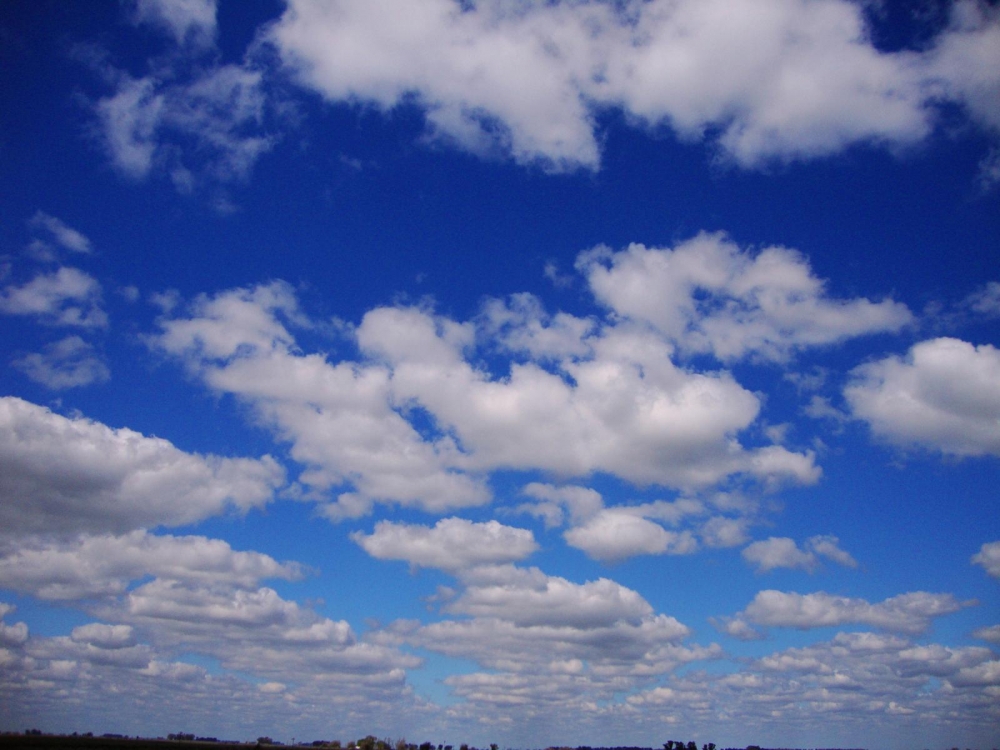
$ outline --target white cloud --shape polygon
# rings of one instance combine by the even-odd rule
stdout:
[[[1000,455],[1000,351],[988,344],[977,346],[952,338],[939,338],[915,344],[904,358],[893,356],[860,366],[852,372],[852,380],[843,391],[855,418],[868,422],[875,435],[895,444],[906,446],[916,445],[959,456]]]
[[[953,24],[924,51],[880,52],[871,42],[861,5],[844,0],[761,2],[722,0],[526,3],[485,0],[472,4],[441,0],[353,3],[342,0],[294,0],[268,33],[286,65],[301,82],[332,101],[363,101],[388,109],[413,100],[424,109],[430,133],[474,152],[504,151],[521,163],[540,162],[551,169],[596,168],[600,158],[595,113],[612,107],[653,128],[665,124],[686,139],[711,138],[730,157],[744,166],[831,154],[855,143],[872,142],[897,146],[915,143],[931,132],[937,102],[960,102],[986,127],[995,128],[1000,119],[995,106],[1000,57],[995,14],[969,2],[956,3]]]
[[[0,664],[4,664],[3,650],[12,646],[16,647],[25,643],[28,638],[28,627],[24,622],[20,622],[12,624],[8,624],[1,621],[9,614],[12,614],[16,608],[12,605],[0,601]]]
[[[531,531],[503,525],[494,520],[483,523],[475,523],[459,518],[440,519],[433,527],[380,521],[370,536],[360,532],[353,532],[350,538],[376,559],[408,561],[413,566],[428,567],[455,572],[479,565],[495,565],[519,561],[531,555],[538,548]]]
[[[1000,282],[991,281],[976,290],[965,299],[962,304],[974,312],[987,317],[995,317],[1000,316]],[[1000,168],[1000,151],[998,151],[998,168]],[[1000,179],[1000,173],[997,178]]]
[[[12,365],[23,372],[33,380],[53,389],[80,387],[109,380],[110,372],[104,361],[94,354],[94,347],[77,336],[71,336],[46,346],[42,352],[29,354],[12,361]]]
[[[538,482],[531,482],[522,489],[522,493],[533,498],[538,502],[521,506],[519,510],[542,517],[548,527],[561,526],[564,521],[564,507],[568,511],[570,523],[577,524],[583,522],[600,512],[604,506],[602,495],[593,489],[580,486],[559,486]]]
[[[652,607],[636,592],[604,578],[582,584],[577,584],[560,577],[546,575],[536,568],[526,569],[505,566],[471,571],[464,577],[469,583],[460,597],[444,607],[446,612],[510,621],[519,627],[546,626],[584,629],[606,627],[622,622],[637,624],[653,614]],[[679,626],[679,632],[688,632]]]
[[[152,534],[138,530],[117,536],[108,534],[83,535],[61,540],[26,537],[0,557],[0,584],[9,589],[28,593],[42,599],[64,601],[118,596],[124,593],[131,582],[150,576],[180,581],[251,586],[263,578],[295,579],[302,576],[302,567],[292,563],[279,563],[263,553],[234,551],[225,541],[196,536],[178,537]]]
[[[636,483],[653,483],[684,487],[709,485],[729,475],[742,474],[765,480],[815,481],[820,476],[811,454],[793,453],[777,445],[746,451],[733,437],[756,418],[760,402],[725,373],[697,373],[679,368],[671,359],[671,348],[653,333],[628,325],[607,326],[590,343],[593,354],[585,359],[561,361],[555,374],[534,362],[511,363],[509,375],[495,378],[466,362],[462,354],[473,333],[467,327],[418,309],[382,308],[367,313],[357,331],[359,346],[367,356],[385,362],[391,369],[393,392],[402,403],[417,402],[433,414],[444,431],[455,434],[465,451],[464,464],[470,468],[491,469],[502,467],[537,468],[572,477],[604,470]]]
[[[28,223],[34,228],[45,230],[59,245],[76,253],[87,254],[91,253],[91,244],[89,239],[77,230],[70,227],[61,220],[44,212],[38,210]]]
[[[38,317],[41,322],[53,325],[91,328],[107,326],[107,316],[101,307],[101,286],[93,277],[78,269],[70,267],[62,267],[53,272],[41,274],[20,286],[8,285],[0,291],[0,313]]]
[[[103,623],[88,623],[90,624],[74,627],[71,633],[71,639],[77,642],[84,643],[106,649],[116,649],[128,647],[134,645],[136,641],[133,627],[126,625],[110,625]]]
[[[857,561],[848,553],[839,547],[839,539],[831,535],[810,537],[807,543],[809,549],[816,554],[825,557],[846,567],[856,568],[858,565]]]
[[[254,407],[260,420],[291,444],[291,457],[308,467],[299,479],[322,494],[336,487],[343,493],[325,512],[330,518],[355,517],[369,512],[373,502],[390,502],[420,507],[436,513],[486,503],[491,496],[478,476],[454,470],[462,459],[454,441],[446,436],[426,441],[407,419],[391,389],[390,374],[382,367],[345,361],[333,364],[320,354],[300,354],[282,320],[305,322],[297,312],[295,297],[287,285],[277,283],[246,290],[236,290],[195,300],[190,317],[165,320],[153,344],[186,362],[211,388],[238,395]]]
[[[1000,579],[1000,541],[983,544],[978,553],[972,557],[971,561],[975,564],[982,566],[987,573],[992,577]]]
[[[380,634],[388,643],[413,645],[456,657],[471,659],[495,674],[475,674],[451,678],[449,682],[473,707],[499,700],[506,705],[528,705],[533,696],[547,704],[599,700],[669,672],[683,664],[722,656],[718,645],[685,647],[679,643],[692,631],[673,617],[655,613],[649,603],[636,592],[606,578],[580,583],[545,574],[536,568],[523,569],[508,565],[479,567],[463,573],[464,592],[443,606],[443,612],[468,617],[423,625],[413,622],[398,622]],[[530,688],[525,682],[526,675],[532,679]]]
[[[226,458],[185,453],[163,439],[144,436],[126,428],[114,429],[83,418],[67,418],[15,397],[0,398],[0,514],[6,534],[41,532],[118,532],[144,527],[183,525],[231,510],[242,512],[265,505],[284,481],[284,470],[269,455],[258,459]]]
[[[194,80],[177,82],[171,73],[153,74],[139,78],[116,72],[116,92],[100,99],[94,106],[103,143],[115,167],[128,177],[139,179],[158,169],[170,174],[179,192],[191,192],[201,174],[222,182],[245,179],[258,158],[273,147],[275,138],[263,132],[267,101],[262,88],[262,73],[235,64],[209,68]],[[183,149],[176,143],[192,140],[196,143],[195,149]],[[196,164],[185,163],[184,155],[198,159]]]
[[[568,530],[563,534],[568,545],[585,551],[591,558],[607,562],[620,560],[640,554],[689,554],[697,549],[697,542],[690,532],[678,532],[668,531],[658,524],[629,512],[618,509],[605,509],[581,525]]]
[[[649,248],[636,243],[617,253],[602,247],[579,255],[577,267],[585,275],[596,298],[620,315],[649,323],[686,352],[709,352],[725,362],[753,355],[779,361],[787,359],[796,349],[835,343],[854,336],[883,331],[897,331],[913,319],[906,306],[889,300],[837,299],[827,295],[824,282],[814,276],[805,258],[795,251],[780,247],[769,247],[755,254],[741,249],[722,234],[702,233],[670,249]]]
[[[865,624],[886,630],[908,633],[922,633],[928,628],[931,618],[955,612],[976,602],[960,602],[952,594],[936,594],[925,592],[913,592],[899,595],[874,604],[862,599],[839,596],[821,592],[804,595],[792,592],[766,590],[758,593],[744,611],[735,617],[735,621],[747,621],[758,625],[806,629],[852,624]]]
[[[188,42],[199,44],[210,44],[214,39],[216,28],[216,0],[133,0],[135,21],[158,26],[173,35],[178,45]]]
[[[1000,645],[1000,625],[994,625],[977,629],[971,634],[975,637],[996,644]]]
[[[943,95],[964,104],[974,119],[995,133],[1000,133],[1000,75],[997,64],[1000,47],[1000,15],[996,8],[971,0],[957,0],[953,6],[950,26],[937,40],[929,54],[931,75]]]
[[[770,537],[766,540],[753,542],[744,549],[741,554],[744,559],[757,566],[758,572],[767,572],[776,568],[786,568],[811,570],[816,566],[817,562],[815,555],[800,549],[793,539],[787,538]]]
[[[850,554],[840,548],[838,539],[833,536],[816,536],[806,540],[805,549],[800,549],[793,539],[782,537],[773,537],[750,544],[741,553],[743,558],[757,567],[758,572],[766,572],[778,568],[804,569],[811,572],[819,563],[819,557],[825,557],[847,567],[857,567],[857,563]]]
[[[361,359],[333,361],[319,354],[301,353],[288,327],[310,325],[298,311],[294,294],[287,285],[277,283],[195,299],[187,316],[161,320],[161,333],[150,340],[156,347],[179,358],[213,389],[237,395],[253,406],[259,420],[291,444],[291,457],[308,467],[300,478],[318,496],[333,489],[341,494],[323,512],[331,518],[356,517],[369,512],[374,502],[400,503],[440,513],[489,501],[483,474],[501,468],[539,469],[574,478],[605,470],[631,481],[687,487],[707,485],[735,475],[771,483],[786,481],[813,483],[820,474],[812,453],[795,453],[779,445],[744,449],[735,437],[756,419],[760,401],[725,373],[697,373],[680,368],[671,360],[672,349],[652,332],[628,324],[606,325],[587,341],[588,356],[545,363],[513,361],[509,373],[495,376],[474,365],[477,339],[476,323],[460,323],[417,308],[379,308],[368,312],[355,332]]]

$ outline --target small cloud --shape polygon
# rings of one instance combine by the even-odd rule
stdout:
[[[1000,645],[1000,625],[994,625],[977,629],[972,633],[973,637],[987,641],[996,644]]]
[[[104,327],[108,324],[107,314],[100,308],[101,294],[100,284],[88,274],[75,268],[62,267],[51,273],[43,273],[20,286],[10,285],[0,290],[0,313],[38,317],[41,322],[54,325],[96,328]]]
[[[78,231],[70,227],[61,220],[40,210],[29,220],[29,224],[32,228],[42,230],[50,235],[50,238],[62,247],[76,253],[91,254],[91,241]]]
[[[744,620],[738,617],[724,617],[718,618],[714,617],[709,619],[710,624],[717,630],[730,636],[742,641],[762,640],[766,638],[765,634],[750,625]]]
[[[778,568],[800,569],[812,572],[819,564],[818,557],[824,557],[847,567],[855,568],[858,564],[851,555],[839,547],[839,540],[834,535],[813,536],[805,542],[804,549],[798,547],[794,540],[784,537],[771,537],[766,540],[754,542],[743,550],[742,555],[745,560],[757,566],[757,571],[763,573]]]
[[[118,288],[118,293],[122,298],[131,303],[134,303],[138,301],[140,297],[140,292],[137,286],[132,285],[129,285]]]
[[[989,543],[983,544],[979,552],[970,559],[972,563],[983,567],[987,574],[992,577],[1000,579],[1000,541],[997,541]]]
[[[94,352],[94,347],[77,336],[70,336],[47,346],[42,352],[29,354],[13,361],[13,366],[20,370],[33,380],[55,390],[84,386],[109,380],[110,372],[107,366]]]
[[[555,287],[559,289],[565,289],[571,287],[574,282],[574,276],[570,274],[562,274],[556,261],[546,261],[543,271],[543,275],[552,282]]]

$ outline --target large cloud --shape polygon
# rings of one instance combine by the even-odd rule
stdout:
[[[205,456],[183,452],[166,440],[144,436],[126,428],[114,429],[84,418],[65,418],[45,408],[14,397],[0,398],[0,515],[6,535],[40,532],[120,532],[133,529],[184,525],[232,510],[242,512],[265,505],[284,482],[284,470],[269,455],[258,459]]]
[[[333,101],[368,101],[386,109],[411,100],[423,107],[433,132],[475,152],[500,147],[521,162],[539,161],[552,168],[596,167],[600,157],[594,115],[603,108],[616,107],[652,126],[667,124],[684,137],[697,138],[712,130],[721,149],[746,166],[771,159],[805,158],[835,152],[855,142],[914,143],[931,131],[934,101],[962,102],[986,127],[996,127],[996,110],[988,102],[1000,79],[996,19],[971,3],[960,3],[952,25],[926,52],[876,50],[868,34],[862,6],[845,0],[762,2],[720,0],[530,3],[442,0],[357,3],[340,0],[292,0],[282,18],[267,32],[286,63],[302,83]]]
[[[317,492],[338,491],[338,500],[325,511],[333,518],[367,513],[374,501],[393,502],[438,512],[487,502],[484,473],[502,468],[537,469],[574,477],[605,471],[634,482],[700,487],[737,475],[772,483],[786,480],[809,483],[820,476],[811,453],[797,453],[777,444],[745,449],[735,437],[756,419],[760,401],[725,372],[693,372],[672,362],[672,347],[653,331],[627,323],[567,327],[576,333],[576,346],[568,354],[566,334],[552,339],[542,335],[550,319],[542,313],[499,320],[497,304],[475,322],[461,323],[420,308],[377,308],[367,313],[355,332],[361,360],[332,361],[323,355],[301,353],[289,328],[308,325],[289,286],[278,283],[196,299],[188,315],[164,320],[155,346],[178,357],[213,389],[236,394],[252,405],[261,420],[291,444],[291,456],[308,468],[300,478]],[[498,348],[505,355],[529,334],[537,359],[511,358],[509,372],[490,373],[476,364],[478,332],[495,332],[502,327]],[[482,351],[493,352],[487,336]]]
[[[562,360],[556,373],[536,362],[512,362],[507,377],[495,378],[466,362],[463,351],[471,341],[471,329],[415,308],[380,308],[367,313],[357,331],[361,351],[390,365],[394,392],[400,400],[416,402],[434,414],[442,428],[455,434],[468,454],[464,461],[471,468],[539,468],[567,476],[585,476],[597,470],[615,474],[633,482],[702,487],[734,474],[812,482],[819,477],[811,455],[793,453],[777,445],[747,451],[732,438],[753,422],[759,409],[759,400],[724,372],[697,373],[680,368],[671,360],[672,348],[649,331],[628,325],[606,326],[586,341],[590,355]]]
[[[597,299],[621,315],[649,323],[686,352],[709,352],[723,360],[733,360],[752,355],[775,360],[785,360],[795,349],[833,343],[863,334],[898,330],[913,318],[905,306],[890,300],[838,299],[827,295],[824,282],[813,275],[806,258],[793,250],[773,246],[756,253],[743,250],[721,233],[703,233],[672,248],[648,248],[637,243],[618,253],[602,248],[580,255],[577,266],[585,275]]]
[[[364,514],[375,500],[418,506],[435,512],[487,503],[490,495],[479,478],[454,470],[460,454],[451,438],[426,440],[395,406],[389,373],[382,367],[349,362],[332,363],[320,354],[300,354],[282,319],[305,322],[297,312],[297,302],[289,286],[277,283],[246,290],[236,290],[195,300],[190,317],[163,321],[163,332],[154,343],[164,351],[180,357],[213,388],[238,395],[254,406],[260,419],[291,444],[291,456],[308,468],[300,479],[319,491],[341,490],[339,502],[329,510],[333,517]]]
[[[1000,455],[1000,351],[988,344],[978,346],[953,338],[939,338],[915,344],[905,357],[892,356],[857,367],[844,393],[855,417],[868,422],[876,436],[902,446],[921,446],[957,456]]]

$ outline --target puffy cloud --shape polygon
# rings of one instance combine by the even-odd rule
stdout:
[[[939,338],[915,344],[903,358],[892,356],[860,366],[852,372],[852,380],[843,391],[855,418],[866,421],[877,436],[900,446],[920,446],[959,456],[1000,455],[1000,431],[997,426],[1000,415],[1000,351],[988,344],[977,346],[952,338]]]
[[[385,560],[404,560],[415,566],[436,568],[447,571],[461,571],[477,565],[495,565],[520,561],[538,550],[533,535],[529,530],[505,526],[494,520],[483,523],[475,523],[455,517],[440,520],[432,527],[380,521],[370,536],[358,531],[350,537],[373,557]]]
[[[678,532],[668,531],[658,524],[629,512],[616,509],[607,509],[592,517],[585,524],[566,530],[564,537],[569,545],[581,549],[594,559],[605,561],[614,561],[640,554],[687,554],[697,549],[697,542],[689,532]]]
[[[953,4],[950,26],[936,41],[929,53],[931,76],[937,76],[936,83],[944,95],[965,105],[972,117],[995,133],[1000,132],[1000,75],[995,67],[1000,46],[1000,16],[995,8],[970,0],[959,0]]]
[[[534,362],[512,363],[508,377],[492,378],[463,359],[462,349],[470,339],[466,327],[417,309],[381,308],[367,313],[357,331],[361,351],[391,367],[393,392],[400,401],[419,403],[436,417],[441,428],[456,435],[467,454],[462,460],[468,468],[489,469],[501,467],[537,468],[568,476],[583,476],[601,470],[635,482],[686,487],[710,484],[737,473],[768,480],[816,481],[819,473],[811,454],[797,454],[777,445],[746,451],[731,437],[755,420],[760,404],[755,396],[738,385],[728,373],[695,373],[680,368],[671,359],[671,348],[651,332],[627,325],[605,327],[591,343],[593,354],[588,358],[561,362],[555,373]]]
[[[982,566],[987,573],[992,577],[1000,579],[1000,541],[983,544],[978,553],[971,558],[972,563]]]
[[[10,625],[2,621],[7,615],[13,613],[15,609],[14,606],[0,601],[0,650],[13,646],[14,647],[24,644],[28,638],[28,628],[26,624],[22,622],[15,623]],[[3,656],[0,654],[0,664],[3,664]]]
[[[637,624],[652,614],[652,607],[636,592],[605,578],[578,585],[563,578],[546,575],[536,568],[526,570],[508,566],[471,572],[468,577],[470,582],[463,594],[445,608],[448,612],[509,621],[519,627],[546,626],[586,629],[612,626],[620,621]]]
[[[302,575],[301,567],[293,563],[280,563],[261,553],[235,551],[225,541],[196,536],[178,537],[152,534],[139,530],[121,535],[85,535],[63,540],[33,538],[21,539],[0,555],[0,585],[11,590],[25,592],[42,599],[60,601],[112,597],[124,594],[130,583],[148,576],[162,577],[168,580],[251,586],[263,578],[295,579]]]
[[[976,629],[972,635],[977,638],[991,642],[996,644],[1000,644],[1000,624]]]
[[[847,567],[856,567],[857,563],[850,554],[840,548],[838,539],[833,536],[815,536],[806,541],[805,549],[800,549],[793,539],[781,537],[773,537],[750,544],[741,553],[744,559],[756,566],[759,572],[766,572],[778,568],[813,570],[819,563],[818,557],[825,557]]]
[[[890,300],[838,299],[827,296],[823,281],[814,277],[806,260],[798,252],[780,247],[768,247],[756,254],[741,249],[722,234],[701,234],[670,249],[648,248],[637,243],[618,253],[601,248],[581,254],[577,264],[598,300],[620,315],[649,323],[687,352],[708,352],[725,361],[751,356],[784,361],[798,348],[828,344],[868,333],[898,330],[913,318],[905,306]]]
[[[770,537],[766,540],[755,542],[745,547],[741,554],[744,559],[757,566],[758,571],[765,572],[778,568],[796,568],[810,570],[814,568],[817,563],[815,555],[800,549],[793,539],[787,538]]]
[[[522,493],[536,500],[535,502],[520,506],[517,510],[542,518],[548,528],[562,525],[564,521],[564,507],[568,511],[570,523],[578,523],[590,518],[602,510],[604,505],[602,496],[593,489],[579,486],[558,486],[534,481],[523,488]]]
[[[78,269],[70,267],[62,267],[50,273],[41,273],[31,280],[19,286],[11,284],[0,290],[0,313],[37,317],[41,322],[53,325],[89,328],[99,328],[107,326],[107,315],[101,307],[101,286],[93,277]]]
[[[91,253],[91,242],[87,237],[58,218],[39,210],[30,219],[29,224],[32,228],[44,230],[50,237],[62,247],[77,253],[87,254]]]
[[[698,373],[680,368],[671,360],[672,348],[653,332],[629,324],[605,325],[585,342],[588,355],[555,362],[511,362],[509,374],[494,375],[474,365],[478,328],[414,308],[378,308],[367,313],[355,331],[361,359],[336,361],[298,350],[289,327],[310,325],[298,311],[294,294],[286,284],[277,283],[197,298],[187,314],[164,319],[152,345],[180,359],[213,389],[237,395],[253,406],[259,420],[291,444],[291,457],[308,467],[299,479],[320,493],[337,487],[338,500],[323,511],[331,518],[356,517],[369,511],[374,502],[391,502],[442,512],[489,501],[482,474],[501,468],[538,469],[572,477],[604,470],[634,482],[699,487],[736,475],[772,483],[787,480],[810,484],[820,476],[812,453],[795,453],[777,444],[745,449],[735,437],[756,419],[760,401],[725,372]]]
[[[13,366],[21,370],[33,380],[53,389],[61,389],[84,386],[107,381],[110,377],[110,372],[104,361],[94,354],[94,347],[77,336],[70,336],[46,346],[42,352],[29,353],[13,361]]]
[[[454,467],[463,461],[455,442],[447,436],[425,440],[397,406],[388,372],[381,366],[348,362],[332,363],[320,354],[300,354],[283,320],[299,320],[295,298],[288,285],[277,283],[252,289],[232,291],[194,301],[190,317],[165,320],[153,345],[180,358],[212,388],[237,395],[253,406],[260,420],[291,444],[291,457],[308,467],[299,479],[322,493],[337,486],[343,490],[337,502],[325,510],[331,518],[364,515],[375,501],[417,506],[437,513],[487,502],[490,496],[479,476],[458,472]]]
[[[771,159],[807,158],[835,152],[855,142],[914,143],[931,131],[934,101],[959,101],[988,127],[996,127],[994,106],[998,63],[996,18],[970,3],[958,3],[953,24],[926,52],[881,52],[871,43],[862,6],[841,0],[758,3],[704,0],[508,4],[495,0],[466,4],[451,0],[365,4],[294,0],[268,34],[285,62],[302,83],[333,101],[366,101],[386,109],[414,100],[424,109],[431,132],[475,152],[501,149],[520,162],[541,162],[550,168],[596,167],[600,159],[594,112],[613,106],[651,126],[667,124],[683,137],[700,138],[718,132],[716,143],[737,162],[751,167]]]
[[[39,532],[120,532],[142,527],[175,526],[197,521],[232,509],[242,512],[266,504],[284,481],[284,471],[269,455],[258,459],[228,458],[185,453],[164,439],[147,437],[126,428],[114,429],[82,417],[67,418],[15,397],[6,397],[0,400],[0,512],[6,535]]]
[[[532,569],[503,566],[492,568],[477,568],[465,576],[466,591],[445,607],[445,612],[472,616],[463,620],[443,620],[423,626],[398,623],[382,634],[392,642],[409,643],[453,656],[473,659],[486,668],[509,673],[530,673],[549,677],[576,674],[576,689],[603,692],[619,681],[634,683],[672,670],[688,661],[719,657],[718,646],[688,648],[678,644],[691,630],[670,616],[654,613],[651,606],[636,592],[606,578],[579,584]]]
[[[870,625],[881,629],[907,633],[921,633],[927,629],[931,618],[955,612],[965,607],[973,605],[974,601],[960,602],[952,594],[936,594],[925,592],[913,592],[899,595],[874,604],[862,599],[844,597],[821,592],[804,595],[792,592],[766,590],[758,593],[744,611],[733,619],[766,626],[791,627],[802,629],[843,625],[853,623]]]

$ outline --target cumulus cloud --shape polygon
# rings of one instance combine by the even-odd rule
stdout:
[[[614,561],[641,554],[687,554],[696,550],[698,545],[691,533],[668,531],[655,522],[629,512],[617,509],[605,509],[583,524],[567,530],[563,536],[569,545],[582,550],[595,560]]]
[[[425,625],[413,622],[396,622],[379,635],[388,644],[409,644],[455,657],[472,659],[490,673],[480,672],[449,678],[448,683],[473,709],[494,703],[528,706],[534,700],[552,708],[607,698],[627,687],[642,685],[689,662],[720,658],[719,646],[686,646],[681,643],[692,631],[669,615],[655,613],[650,604],[635,591],[605,578],[579,583],[546,574],[536,568],[526,569],[506,565],[477,567],[462,573],[463,592],[443,605],[444,613],[464,616],[456,620],[445,619]]]
[[[561,361],[557,374],[534,362],[512,362],[507,376],[494,379],[465,360],[462,349],[470,343],[472,331],[468,327],[415,308],[381,308],[367,313],[357,331],[361,352],[391,367],[393,391],[402,402],[415,401],[435,415],[442,429],[457,436],[467,454],[463,459],[468,468],[491,469],[502,467],[537,468],[568,476],[584,476],[600,470],[634,482],[701,487],[733,474],[810,483],[820,475],[811,454],[794,453],[778,445],[748,451],[731,438],[756,418],[760,402],[725,372],[697,373],[682,369],[671,360],[671,348],[651,332],[627,325],[605,326],[590,342],[590,357]]]
[[[975,564],[982,566],[987,573],[992,577],[1000,579],[1000,541],[983,544],[978,553],[972,557],[971,561]]]
[[[385,560],[404,560],[414,566],[435,568],[455,572],[479,565],[496,565],[515,562],[530,556],[538,548],[531,531],[503,525],[494,520],[478,523],[452,517],[440,520],[432,527],[380,521],[370,536],[358,531],[351,534],[351,538],[373,557]]]
[[[801,569],[811,571],[819,564],[819,557],[825,557],[847,567],[857,567],[857,563],[851,555],[839,547],[839,540],[833,536],[816,536],[806,540],[805,549],[800,548],[793,539],[782,537],[773,537],[750,544],[741,552],[743,559],[756,566],[758,572],[767,572],[777,568]]]
[[[101,286],[92,276],[78,269],[70,267],[62,267],[50,273],[41,273],[29,281],[19,286],[11,284],[0,290],[0,313],[35,317],[41,322],[51,325],[91,328],[101,328],[107,326],[107,316],[101,306]]]
[[[242,512],[265,505],[284,482],[284,470],[273,458],[247,459],[185,453],[166,440],[144,436],[126,428],[115,429],[81,417],[66,418],[45,408],[14,397],[4,397],[0,402],[0,512],[5,534],[103,532],[121,532],[142,527],[178,526],[232,510]]]
[[[872,142],[897,146],[918,142],[932,130],[936,102],[959,102],[986,128],[997,128],[996,97],[999,64],[996,15],[969,2],[957,3],[952,24],[924,51],[881,52],[872,44],[862,6],[843,0],[758,3],[709,0],[507,4],[494,0],[466,4],[451,0],[370,4],[293,0],[267,36],[298,81],[332,101],[363,101],[387,110],[404,102],[415,102],[424,110],[430,133],[476,153],[502,151],[522,163],[540,163],[550,169],[597,168],[600,157],[596,112],[613,107],[651,128],[666,125],[686,139],[710,138],[728,157],[745,166],[831,154],[855,143]]]
[[[263,578],[281,578],[291,580],[301,577],[303,569],[295,563],[280,563],[261,553],[235,551],[225,541],[197,536],[174,537],[137,530],[122,535],[100,534],[76,536],[68,539],[23,538],[0,556],[0,586],[47,600],[62,601],[113,597],[125,593],[130,583],[148,575],[179,581],[251,586]]]
[[[997,426],[1000,415],[1000,351],[988,344],[978,346],[953,338],[938,338],[914,344],[905,357],[892,356],[860,366],[852,372],[852,380],[843,391],[854,417],[868,423],[875,435],[891,443],[905,447],[919,446],[957,456],[1000,455],[1000,430]]]
[[[725,362],[751,356],[781,361],[787,359],[796,349],[833,343],[864,334],[898,330],[913,319],[906,306],[891,300],[839,299],[827,295],[824,282],[814,276],[805,258],[797,252],[783,247],[768,247],[755,254],[740,248],[723,234],[702,233],[671,248],[649,248],[636,243],[617,253],[603,247],[581,254],[576,266],[585,275],[596,298],[620,315],[651,324],[686,352],[709,352]]]
[[[111,373],[103,360],[95,354],[94,347],[77,336],[70,336],[46,346],[42,352],[30,353],[12,361],[13,366],[21,370],[34,381],[56,390],[84,386],[108,381]]]
[[[1000,625],[995,625],[976,629],[972,634],[975,637],[996,644],[1000,644]]]
[[[180,359],[213,389],[237,395],[252,405],[260,421],[290,443],[292,457],[307,467],[299,479],[317,492],[338,491],[337,501],[323,510],[332,519],[365,515],[375,502],[392,502],[438,512],[485,503],[490,499],[482,475],[500,468],[537,469],[573,477],[604,470],[634,482],[698,487],[736,476],[768,482],[816,482],[820,472],[811,452],[797,453],[777,444],[745,449],[735,437],[756,419],[760,401],[725,372],[692,373],[671,361],[672,348],[653,332],[627,323],[596,326],[576,356],[545,362],[511,360],[509,373],[492,374],[474,364],[477,351],[491,351],[488,342],[479,342],[476,322],[458,322],[420,308],[378,308],[368,312],[354,331],[360,358],[336,360],[298,350],[291,329],[308,325],[289,286],[275,283],[197,298],[187,311],[161,320],[161,332],[150,340],[155,347]]]
[[[937,594],[925,592],[913,592],[899,595],[874,604],[862,599],[834,595],[823,592],[807,594],[766,590],[758,593],[744,611],[732,619],[738,622],[749,622],[757,625],[806,629],[853,624],[865,624],[885,630],[906,633],[922,633],[929,627],[931,618],[952,613],[977,603],[973,601],[960,602],[952,594]]]
[[[289,286],[278,283],[196,299],[188,316],[162,321],[162,333],[152,341],[156,347],[180,358],[213,389],[235,394],[253,406],[261,422],[274,429],[280,438],[291,443],[290,456],[307,467],[299,479],[322,493],[338,488],[339,499],[324,510],[330,518],[354,517],[368,513],[375,501],[417,506],[436,513],[486,503],[491,497],[479,476],[455,470],[462,458],[454,440],[446,435],[425,440],[397,406],[389,372],[382,366],[345,361],[334,364],[321,354],[300,354],[285,323],[305,322],[297,311],[297,302]]]

